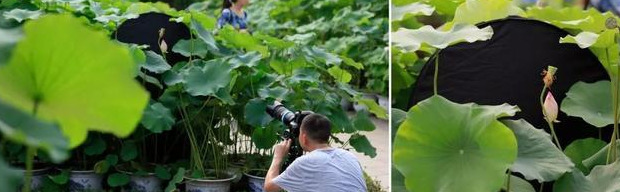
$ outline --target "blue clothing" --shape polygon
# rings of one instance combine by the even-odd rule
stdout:
[[[336,148],[318,149],[311,152],[298,158],[283,172],[272,181],[284,190],[291,192],[363,192],[367,191],[362,169],[355,156],[351,153],[342,149]]]
[[[221,15],[218,19],[217,24],[218,28],[222,29],[224,25],[229,24],[233,26],[234,28],[239,29],[247,29],[247,14],[244,10],[243,12],[243,16],[238,15],[228,8],[222,10],[222,14]]]
[[[591,0],[590,3],[591,5],[597,9],[602,12],[610,11],[616,15],[619,15],[620,13],[620,0]]]

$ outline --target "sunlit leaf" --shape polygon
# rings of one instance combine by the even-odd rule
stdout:
[[[466,0],[465,2],[458,6],[458,8],[456,9],[453,22],[456,23],[465,23],[474,25],[481,22],[504,18],[512,15],[521,16],[525,16],[525,12],[510,0]]]
[[[480,29],[474,25],[456,24],[453,28],[448,31],[442,31],[434,29],[432,26],[424,26],[418,29],[414,30],[402,28],[395,32],[391,33],[394,45],[402,48],[408,51],[415,51],[419,49],[423,43],[439,49],[443,49],[450,45],[461,42],[467,42],[484,41],[490,39],[494,33],[490,26]]]
[[[36,108],[36,116],[42,119],[58,122],[70,142],[70,147],[75,147],[84,141],[88,130],[93,130],[112,133],[120,137],[124,137],[130,134],[135,128],[148,101],[148,93],[133,79],[135,66],[128,49],[110,41],[106,34],[94,31],[83,25],[81,21],[69,15],[50,15],[27,23],[24,27],[25,37],[16,47],[9,64],[0,67],[0,98],[7,103],[25,111],[32,111]]]
[[[401,20],[404,16],[408,14],[413,15],[420,15],[431,16],[434,11],[434,7],[419,2],[415,2],[407,5],[402,6],[398,6],[392,5],[391,14],[391,19],[394,20]]]
[[[334,66],[328,69],[328,73],[338,81],[343,83],[347,83],[352,80],[352,75],[347,71],[342,69],[338,66]]]

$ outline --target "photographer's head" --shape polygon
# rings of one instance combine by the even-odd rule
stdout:
[[[325,147],[328,143],[331,133],[331,123],[328,118],[322,115],[316,113],[306,116],[302,121],[300,129],[299,142],[302,148],[306,151],[311,151],[315,149]]]

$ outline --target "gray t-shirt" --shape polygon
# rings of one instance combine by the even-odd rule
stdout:
[[[337,148],[331,148],[327,149],[318,149],[311,152],[298,158],[281,174],[272,181],[285,191],[296,192],[304,191],[329,192],[358,192],[367,191],[366,186],[361,167],[355,156],[351,153],[345,150]]]

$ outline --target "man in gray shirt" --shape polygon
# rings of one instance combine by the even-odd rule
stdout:
[[[339,148],[333,148],[329,146],[328,142],[331,132],[331,123],[325,116],[318,114],[312,114],[305,117],[301,124],[299,142],[303,150],[309,153],[300,157],[293,161],[285,171],[280,174],[280,166],[288,152],[291,144],[291,140],[286,140],[274,146],[274,156],[269,170],[266,176],[264,188],[267,192],[284,190],[292,192],[305,191],[330,192],[358,192],[367,191],[362,169],[354,155],[349,152]]]

